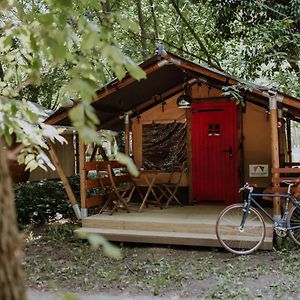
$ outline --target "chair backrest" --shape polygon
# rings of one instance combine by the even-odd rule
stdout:
[[[87,173],[87,177],[85,181],[85,188],[87,192],[87,193],[93,189],[100,189],[104,192],[110,187],[111,183],[108,175],[107,168],[109,161],[91,161],[89,162],[85,162],[84,169]],[[105,201],[101,195],[93,195],[95,196],[87,197],[86,200],[86,204],[87,208],[97,206],[101,204]]]
[[[110,162],[107,166],[108,175],[110,180],[110,182],[113,188],[118,188],[116,187],[122,184],[130,184],[133,182],[130,173],[129,173],[127,168],[126,165],[119,163],[121,162],[115,161],[110,161]]]
[[[168,182],[170,185],[170,183],[174,183],[178,185],[180,184],[184,171],[185,173],[186,166],[186,162],[185,160],[182,164],[175,166],[174,167],[174,168],[170,175]],[[174,180],[174,178],[179,172],[179,177],[178,175],[177,180]]]

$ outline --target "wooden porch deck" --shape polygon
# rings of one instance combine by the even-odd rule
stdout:
[[[225,207],[213,205],[195,205],[193,206],[175,207],[170,207],[166,209],[160,209],[156,207],[145,208],[142,213],[137,212],[137,208],[132,208],[130,213],[120,210],[112,215],[105,214],[90,216],[82,220],[82,227],[76,231],[88,233],[101,234],[111,241],[120,241],[129,242],[184,245],[199,246],[220,247],[215,232],[215,225],[218,214]],[[273,227],[270,222],[266,222],[266,237],[262,249],[269,250],[273,248]]]

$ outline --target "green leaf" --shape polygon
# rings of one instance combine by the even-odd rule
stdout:
[[[121,163],[125,165],[127,165],[126,166],[128,170],[133,176],[137,177],[139,176],[139,172],[133,160],[128,156],[120,152],[119,151],[116,155],[116,159]]]
[[[5,140],[9,147],[12,143],[12,136],[9,132],[9,128],[6,126],[5,126],[4,130],[3,134],[4,133]]]
[[[53,14],[51,13],[45,13],[47,14],[43,14],[38,17],[39,20],[43,25],[48,26],[52,25],[52,24],[54,21]]]
[[[83,36],[81,44],[83,50],[89,50],[93,48],[98,44],[99,38],[97,32],[93,31],[92,32],[88,32]]]
[[[138,80],[145,79],[146,79],[146,74],[143,69],[136,65],[132,63],[128,63],[127,65],[126,63],[126,67],[131,76]]]
[[[83,104],[79,104],[77,105],[69,111],[69,116],[72,122],[75,123],[84,124],[84,108]]]
[[[109,242],[103,237],[99,235],[93,234],[81,233],[79,232],[78,234],[80,238],[83,238],[88,240],[91,245],[91,247],[94,249],[98,249],[101,245],[103,248],[103,250],[105,254],[106,255],[113,258],[118,259],[122,258],[121,254],[121,250],[117,247]]]
[[[96,125],[100,123],[98,118],[93,107],[91,106],[89,106],[85,105],[85,113],[88,119],[91,120],[92,123]]]

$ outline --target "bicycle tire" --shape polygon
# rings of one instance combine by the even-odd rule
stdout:
[[[300,208],[295,206],[293,206],[291,210],[288,213],[287,220],[287,224],[288,228],[291,227],[300,225]],[[289,236],[296,244],[300,246],[300,229],[295,229],[293,230],[289,230],[288,232]]]
[[[250,207],[250,216],[248,216],[244,226],[243,232],[239,229],[243,214],[243,204],[234,204],[227,207],[219,214],[216,225],[216,234],[219,241],[222,246],[228,251],[234,254],[243,255],[249,254],[253,252],[259,248],[264,241],[266,229],[265,228],[265,222],[261,214],[254,208]]]

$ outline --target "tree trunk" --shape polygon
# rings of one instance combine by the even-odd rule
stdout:
[[[9,176],[7,163],[6,154],[3,148],[1,138],[0,139],[0,300],[26,300],[26,293],[24,273],[21,264],[22,244],[23,246],[22,238],[17,227],[15,207],[12,191],[11,181]]]
[[[155,49],[157,45],[158,35],[159,37],[158,29],[157,20],[155,12],[154,4],[153,0],[149,0],[149,3],[152,17],[153,21],[153,26],[154,34],[153,43],[154,49]]]
[[[137,9],[139,21],[140,30],[141,32],[141,39],[142,51],[143,51],[142,55],[144,60],[146,60],[148,55],[148,51],[147,46],[145,25],[144,18],[142,10],[142,5],[141,0],[136,0]]]

